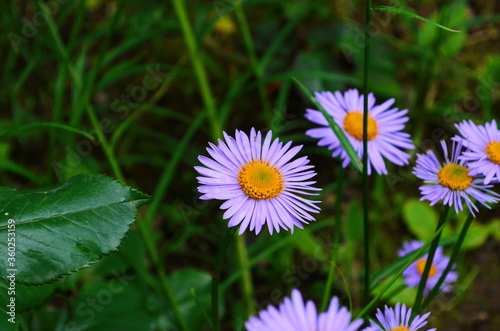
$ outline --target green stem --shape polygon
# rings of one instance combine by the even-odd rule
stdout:
[[[398,272],[394,273],[383,289],[379,291],[377,295],[362,309],[362,311],[357,314],[354,319],[356,319],[364,316],[380,299],[394,283],[408,267],[420,257],[422,256],[424,252],[432,243],[429,241],[423,245],[420,249],[415,251],[411,253],[411,258],[400,268]],[[432,240],[433,240],[439,236],[444,228],[451,218],[448,218],[436,231]]]
[[[254,314],[254,306],[252,301],[253,295],[253,286],[250,272],[248,270],[242,274],[241,283],[241,287],[243,295],[243,299],[246,305],[247,309],[247,314],[250,316]],[[245,239],[244,235],[240,235],[236,238],[238,262],[240,266],[245,266],[249,264],[249,260],[248,253],[246,248]]]
[[[339,166],[337,176],[337,182],[335,207],[334,230],[331,251],[330,261],[328,275],[323,296],[320,313],[326,311],[327,305],[331,296],[331,291],[336,263],[338,260],[338,249],[340,241],[341,212],[342,196],[343,190],[343,186],[345,174],[345,168]]]
[[[213,99],[210,86],[208,80],[202,61],[202,57],[196,44],[193,32],[190,25],[185,6],[184,0],[172,0],[175,11],[178,17],[185,41],[187,46],[198,83],[203,101],[207,109],[209,119],[211,124],[212,134],[214,137],[218,137],[222,130],[217,117],[214,99]]]
[[[263,72],[262,67],[257,57],[253,41],[247,20],[242,7],[240,0],[236,0],[234,3],[234,8],[237,20],[238,20],[243,38],[254,74],[256,76],[259,95],[265,112],[266,122],[270,120],[272,115],[271,110],[270,103],[267,97],[263,80]]]
[[[426,262],[422,276],[418,287],[417,294],[413,307],[412,318],[419,314],[421,309],[422,300],[427,282],[429,273],[430,272],[436,250],[438,246],[441,235],[440,231],[433,240],[430,247],[429,252],[426,259]],[[447,205],[443,205],[442,211],[439,219],[436,231],[445,223],[448,216],[449,211],[450,207]]]
[[[372,11],[371,10],[372,0],[366,0],[366,7],[365,37],[364,62],[363,87],[364,98],[363,117],[363,156],[362,160],[363,166],[362,179],[363,185],[363,218],[364,240],[364,267],[363,290],[363,303],[367,304],[369,299],[370,279],[370,241],[369,216],[368,173],[368,104],[369,82],[370,49],[371,37],[371,32],[370,28]]]
[[[440,292],[440,288],[444,281],[445,281],[446,277],[453,267],[455,261],[461,249],[464,240],[471,224],[474,219],[474,217],[471,212],[468,217],[463,226],[453,250],[452,254],[449,261],[440,278],[437,283],[425,299],[422,305],[422,309],[423,308],[427,307],[434,297]]]
[[[228,247],[238,227],[232,227],[227,230],[224,238],[217,254],[213,275],[212,284],[212,293],[211,297],[212,301],[212,312],[213,326],[215,331],[221,331],[221,326],[219,316],[219,291],[220,275],[222,266],[223,258]]]

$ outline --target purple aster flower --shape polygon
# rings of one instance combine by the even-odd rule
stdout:
[[[423,327],[428,323],[426,320],[430,313],[425,314],[421,316],[417,314],[410,324],[411,313],[412,309],[407,309],[404,304],[396,303],[395,309],[385,306],[385,314],[378,308],[376,316],[383,328],[373,321],[369,321],[372,325],[362,331],[416,331]],[[434,331],[437,329],[433,328],[426,331]]]
[[[409,154],[400,149],[414,149],[409,133],[400,132],[405,127],[404,123],[408,121],[408,117],[404,116],[409,110],[398,110],[398,108],[390,108],[395,100],[391,99],[380,105],[375,105],[375,98],[372,93],[368,95],[368,129],[367,133],[368,145],[368,174],[371,174],[371,166],[379,174],[388,174],[383,157],[400,166],[408,164]],[[343,95],[338,91],[334,94],[328,91],[319,93],[315,92],[316,99],[333,119],[342,129],[360,158],[363,156],[363,96],[355,89],[350,89]],[[306,118],[311,121],[324,127],[307,130],[306,134],[311,137],[319,139],[318,146],[328,146],[328,149],[333,150],[332,157],[340,156],[343,160],[342,166],[346,167],[351,162],[349,158],[321,112],[311,109],[307,109]]]
[[[456,126],[461,136],[454,137],[453,140],[462,141],[464,145],[468,150],[463,153],[460,159],[467,161],[471,175],[485,175],[484,183],[488,184],[494,179],[496,183],[500,181],[500,131],[497,127],[497,123],[494,119],[491,123],[486,123],[484,126],[475,124],[471,121],[464,121]]]
[[[453,142],[452,149],[451,158],[449,157],[446,143],[442,140],[441,143],[445,157],[444,165],[439,161],[435,153],[430,150],[425,154],[418,154],[416,165],[413,172],[417,177],[424,180],[425,185],[421,186],[420,189],[423,196],[420,200],[427,200],[431,201],[431,206],[442,200],[445,205],[454,206],[457,213],[463,209],[462,200],[464,200],[468,208],[473,215],[478,209],[473,202],[471,198],[475,199],[480,203],[488,208],[491,208],[485,203],[493,203],[498,202],[499,195],[489,189],[493,185],[485,185],[482,178],[477,178],[470,174],[470,170],[466,161],[459,158],[462,147],[462,142]]]
[[[272,133],[268,132],[263,142],[261,134],[252,128],[249,138],[244,132],[236,130],[235,139],[224,133],[225,142],[219,138],[219,146],[209,143],[207,150],[213,159],[203,156],[199,156],[199,160],[204,166],[198,166],[194,168],[204,177],[197,177],[200,184],[198,190],[202,194],[201,199],[211,199],[226,200],[220,208],[226,210],[223,215],[223,219],[229,219],[228,227],[240,225],[240,235],[248,228],[258,234],[266,223],[271,234],[274,228],[279,233],[280,228],[289,229],[293,232],[294,226],[303,228],[302,223],[315,220],[311,213],[318,213],[320,209],[316,204],[320,201],[312,201],[298,195],[317,195],[308,191],[319,191],[320,189],[310,186],[317,182],[308,180],[316,175],[306,156],[290,161],[300,150],[302,146],[291,147],[291,141],[284,145],[277,137],[272,143]]]
[[[450,258],[444,255],[442,247],[437,247],[429,273],[426,285],[424,291],[425,296],[434,288],[441,277],[445,268],[448,265]],[[425,255],[413,263],[403,272],[404,282],[408,287],[418,287],[426,264],[428,255]],[[415,251],[420,249],[423,245],[423,243],[418,241],[405,242],[402,248],[398,252],[398,256],[402,257]],[[458,276],[457,272],[453,270],[455,266],[452,269],[447,275],[440,288],[441,291],[445,292],[449,292],[452,288],[451,284],[457,280]]]
[[[260,312],[258,317],[252,316],[245,324],[247,331],[305,331],[328,330],[357,331],[363,322],[360,318],[351,322],[351,313],[344,307],[340,307],[337,297],[331,299],[328,310],[318,315],[316,309],[315,305],[311,300],[304,304],[300,291],[294,289],[291,294],[291,298],[285,298],[284,302],[280,304],[278,309],[271,305],[267,309]]]

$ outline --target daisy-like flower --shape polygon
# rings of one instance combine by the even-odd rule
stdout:
[[[470,170],[466,161],[459,158],[462,147],[462,142],[453,142],[452,149],[451,158],[449,157],[446,142],[440,141],[444,152],[445,160],[444,164],[441,163],[434,152],[430,150],[425,154],[418,154],[416,165],[413,172],[417,177],[424,180],[425,185],[420,187],[422,195],[421,200],[427,200],[431,201],[431,206],[442,200],[445,205],[454,206],[456,213],[464,209],[462,201],[464,201],[471,213],[475,216],[474,212],[478,210],[471,198],[485,206],[491,208],[485,203],[494,203],[498,202],[500,196],[489,189],[493,185],[485,185],[482,178],[477,178],[470,174]]]
[[[278,309],[271,305],[267,309],[260,312],[258,317],[254,316],[249,319],[245,324],[246,330],[251,331],[318,331],[336,330],[349,331],[358,331],[363,322],[360,318],[351,322],[351,313],[344,307],[339,307],[339,302],[337,296],[331,299],[328,310],[318,315],[315,304],[311,301],[304,303],[301,293],[295,289],[291,293],[291,298],[285,298],[284,302],[280,304]]]
[[[390,108],[395,100],[391,99],[380,105],[375,105],[375,98],[372,93],[368,95],[368,128],[367,132],[368,146],[368,174],[371,174],[371,166],[379,174],[388,174],[383,157],[395,164],[400,166],[408,164],[409,154],[400,149],[414,149],[409,133],[400,132],[405,127],[404,123],[408,121],[408,117],[404,116],[409,110],[398,110],[398,108]],[[315,91],[315,98],[342,129],[360,158],[363,156],[363,96],[355,89],[350,89],[343,95],[338,91],[334,94],[328,91],[319,93]],[[329,126],[327,121],[321,112],[311,109],[307,109],[306,118],[311,121],[324,127],[307,130],[306,135],[319,139],[318,146],[326,146],[333,151],[332,156],[336,157],[340,155],[343,161],[342,166],[346,167],[350,163],[350,159],[337,138]]]
[[[496,182],[500,182],[500,131],[497,127],[497,123],[494,119],[492,122],[484,125],[477,125],[470,121],[465,121],[455,125],[459,131],[461,136],[454,137],[453,140],[462,141],[464,145],[468,150],[463,153],[460,159],[468,161],[468,165],[471,175],[485,175],[484,183],[487,184],[496,179]]]
[[[441,277],[445,268],[448,265],[450,258],[444,255],[442,247],[437,247],[429,273],[426,285],[424,290],[424,294],[427,295],[435,286]],[[413,263],[403,272],[404,282],[408,287],[418,287],[426,264],[428,255],[425,255]],[[402,247],[398,252],[398,256],[402,257],[419,249],[423,246],[423,243],[418,241],[405,242]],[[458,276],[457,272],[453,270],[454,266],[446,277],[440,288],[441,291],[445,292],[449,292],[452,288],[451,284],[457,280]]]
[[[284,145],[278,138],[272,141],[272,133],[268,132],[263,142],[261,133],[252,129],[249,138],[244,132],[236,130],[235,139],[223,133],[225,142],[219,138],[219,146],[209,143],[208,152],[213,159],[203,156],[199,156],[199,160],[204,166],[194,167],[203,177],[196,177],[201,185],[197,188],[202,195],[200,199],[211,199],[226,200],[220,208],[226,210],[223,215],[223,219],[229,219],[228,227],[240,225],[240,235],[248,228],[258,234],[266,223],[270,233],[273,234],[273,229],[279,232],[280,228],[289,229],[293,232],[294,226],[303,228],[302,223],[315,220],[311,213],[318,213],[320,209],[316,204],[320,201],[314,201],[304,198],[298,195],[317,195],[309,191],[319,191],[320,189],[310,186],[317,182],[309,180],[316,175],[306,156],[290,161],[300,150],[302,146],[291,147],[291,142]]]
[[[407,309],[404,304],[396,303],[395,309],[385,306],[385,311],[384,313],[378,308],[376,316],[383,328],[373,321],[369,321],[372,325],[362,331],[416,331],[423,327],[428,323],[426,320],[430,313],[425,314],[421,316],[417,314],[410,324],[411,313],[412,309]],[[433,328],[426,331],[434,331],[437,329]]]

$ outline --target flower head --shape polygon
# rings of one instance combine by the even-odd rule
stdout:
[[[373,321],[369,321],[372,325],[362,331],[416,331],[423,327],[428,323],[426,320],[430,313],[421,316],[417,314],[410,324],[411,313],[412,309],[407,309],[404,304],[396,303],[395,309],[385,306],[385,311],[384,313],[378,308],[376,316],[383,328]],[[437,329],[433,328],[426,331],[434,331]]]
[[[351,313],[344,307],[340,307],[338,299],[335,296],[330,302],[328,310],[318,315],[316,309],[315,304],[311,301],[304,303],[301,294],[298,290],[294,289],[291,294],[291,298],[285,298],[284,302],[280,304],[278,309],[271,305],[267,309],[260,312],[258,317],[253,316],[244,324],[248,331],[317,331],[337,330],[348,331],[357,331],[363,322],[360,318],[351,322]]]
[[[372,93],[368,95],[368,128],[367,132],[368,146],[368,174],[371,174],[371,166],[379,174],[388,174],[383,157],[397,165],[403,165],[408,164],[409,154],[400,149],[414,149],[409,133],[400,132],[405,127],[404,123],[408,121],[408,117],[404,116],[409,110],[398,110],[398,108],[390,108],[395,100],[391,99],[380,105],[375,105],[375,98]],[[342,129],[361,159],[363,154],[363,96],[355,89],[350,89],[343,95],[338,91],[334,94],[330,92],[315,93],[315,98]],[[343,160],[343,168],[350,163],[349,157],[332,131],[322,113],[312,109],[307,109],[306,118],[314,123],[324,126],[306,131],[309,136],[319,139],[318,146],[328,146],[328,149],[333,150],[332,157],[340,156]]]
[[[317,191],[321,189],[310,186],[316,183],[310,180],[315,174],[306,156],[290,161],[300,150],[302,146],[291,147],[291,142],[284,145],[276,138],[272,143],[272,133],[268,132],[263,142],[261,134],[252,129],[249,137],[243,132],[236,129],[235,138],[230,137],[224,132],[224,141],[220,139],[218,147],[211,143],[207,150],[211,157],[199,156],[199,160],[204,166],[194,167],[203,177],[197,177],[200,184],[198,190],[202,194],[201,199],[211,199],[226,200],[220,207],[225,210],[223,218],[229,220],[228,227],[240,225],[240,235],[248,228],[258,234],[266,223],[270,233],[273,234],[273,229],[279,232],[280,228],[289,229],[293,232],[294,226],[303,228],[302,224],[315,219],[310,213],[317,213],[320,209],[316,204],[320,202],[306,199],[298,195],[315,195],[309,191]]]
[[[472,214],[478,210],[471,198],[473,198],[486,207],[490,208],[486,203],[493,203],[498,201],[499,195],[489,189],[493,185],[485,185],[482,179],[471,175],[467,162],[459,157],[462,150],[462,142],[453,142],[452,149],[451,158],[449,157],[446,144],[443,140],[441,143],[445,156],[445,160],[444,164],[441,163],[434,152],[430,150],[425,154],[418,154],[416,165],[413,172],[418,178],[423,179],[425,184],[429,184],[420,187],[422,195],[421,200],[427,200],[431,201],[431,206],[442,200],[445,205],[454,206],[457,213],[463,209],[463,200]]]
[[[437,247],[429,273],[426,285],[424,290],[424,294],[427,295],[435,286],[441,277],[445,268],[448,265],[450,258],[444,255],[442,247]],[[428,255],[425,255],[413,263],[403,272],[404,282],[408,287],[418,287],[426,264]],[[402,257],[419,249],[423,246],[423,243],[418,241],[405,242],[402,248],[398,252],[398,256]],[[450,291],[452,288],[451,284],[457,280],[458,276],[457,272],[452,270],[447,275],[440,288],[441,291],[446,292]]]
[[[460,159],[468,162],[468,166],[470,170],[470,175],[484,175],[484,183],[487,184],[496,179],[496,182],[500,182],[500,131],[497,127],[497,123],[494,119],[491,123],[486,123],[484,126],[475,124],[471,121],[464,121],[456,126],[461,136],[454,137],[453,140],[457,141],[461,141],[468,150],[463,153]]]

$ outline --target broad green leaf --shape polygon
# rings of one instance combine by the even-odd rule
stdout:
[[[428,205],[428,203],[423,202],[416,199],[410,199],[404,204],[403,209],[403,217],[404,221],[408,228],[419,240],[423,241],[427,241],[432,238],[438,222],[438,216],[434,209]]]
[[[421,20],[425,22],[433,25],[439,28],[446,30],[450,32],[461,32],[458,30],[454,30],[439,24],[423,17],[416,14],[403,9],[389,6],[378,6],[374,8],[372,8],[372,11],[385,11],[405,15],[415,19]]]
[[[356,171],[361,174],[363,172],[362,168],[363,168],[361,161],[353,147],[340,127],[326,111],[316,99],[304,85],[297,79],[293,78],[294,81],[323,115],[327,121],[333,132],[336,136],[349,158]]]
[[[494,219],[489,222],[488,227],[490,231],[490,233],[495,239],[500,241],[500,219]]]
[[[466,236],[462,245],[462,249],[465,250],[475,249],[485,243],[491,230],[487,226],[476,222],[472,222],[467,232]]]
[[[145,292],[147,290],[135,280],[135,276],[114,277],[109,281],[91,282],[87,282],[78,294],[77,298],[72,304],[72,315],[74,318],[66,324],[66,329],[73,330],[77,329],[82,331],[86,330],[99,331],[118,330],[122,331],[149,330],[154,330],[156,317],[148,310]]]
[[[16,282],[23,284],[42,284],[47,283],[97,262],[105,255],[116,250],[137,215],[137,208],[148,202],[149,197],[104,175],[78,175],[70,179],[67,183],[56,189],[45,191],[25,192],[6,187],[0,187],[0,238],[5,238],[0,241],[0,251],[3,256],[8,256],[8,247],[7,238],[15,238],[15,262],[8,269],[15,269]],[[4,280],[9,272],[6,264],[0,270],[0,275]]]
[[[203,330],[207,325],[201,309],[210,316],[211,310],[211,306],[210,302],[211,290],[212,276],[206,272],[194,269],[182,269],[172,273],[169,277],[170,283],[175,292],[174,294],[179,305],[182,315],[189,317],[187,321],[190,330]],[[168,320],[166,326],[168,330],[173,329],[175,325],[175,317],[171,312],[166,315]],[[222,315],[223,311],[222,297],[219,300],[219,311]],[[193,297],[192,288],[196,294],[196,299]],[[198,300],[198,306],[196,302]]]
[[[345,223],[345,230],[347,239],[351,242],[357,242],[361,240],[363,235],[363,216],[361,207],[357,201],[352,201],[349,208],[348,213],[344,219]]]

